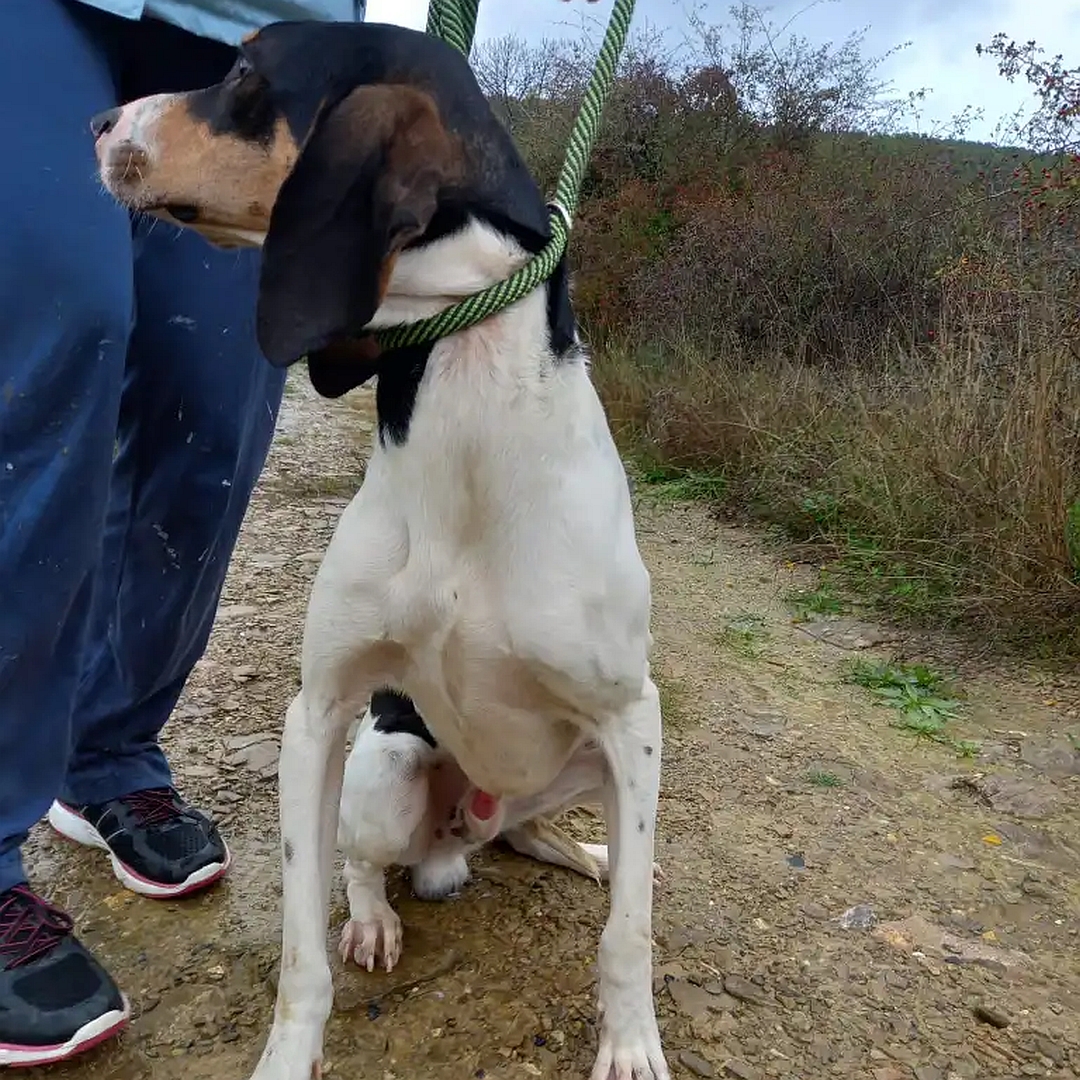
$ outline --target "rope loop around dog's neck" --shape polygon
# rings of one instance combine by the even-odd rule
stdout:
[[[431,342],[473,326],[521,299],[551,277],[566,251],[583,179],[600,127],[602,115],[633,16],[635,0],[616,0],[597,59],[569,138],[568,147],[553,198],[549,204],[551,236],[545,246],[511,277],[472,295],[429,318],[376,331],[374,336],[384,351]],[[426,31],[441,38],[467,56],[471,51],[479,0],[430,0]]]

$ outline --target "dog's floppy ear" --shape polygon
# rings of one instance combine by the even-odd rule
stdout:
[[[258,340],[265,357],[276,366],[285,366],[342,338],[359,336],[382,301],[398,250],[424,232],[437,207],[440,190],[460,172],[460,158],[429,94],[401,84],[358,87],[318,118],[276,200],[263,250],[257,317]]]

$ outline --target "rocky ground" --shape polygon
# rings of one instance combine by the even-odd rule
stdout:
[[[841,613],[819,616],[786,602],[793,589],[816,590],[814,569],[785,563],[756,533],[723,525],[701,508],[642,494],[638,495],[640,542],[653,576],[657,672],[667,717],[657,856],[667,875],[656,902],[656,1000],[668,1055],[675,1076],[958,1080],[1080,1076],[1080,680],[1007,669],[954,643],[913,638]],[[275,799],[277,743],[283,712],[298,683],[297,657],[308,587],[337,517],[358,483],[373,421],[369,395],[322,403],[297,376],[290,383],[278,438],[242,536],[211,645],[168,731],[168,746],[184,792],[221,816],[237,861],[228,882],[209,895],[167,905],[123,892],[101,858],[36,831],[29,856],[35,882],[76,915],[79,931],[115,971],[134,1003],[135,1019],[123,1039],[50,1074],[66,1080],[247,1080],[270,1021],[279,938],[279,880]],[[404,962],[390,975],[334,966],[337,994],[326,1047],[329,1077],[387,1079],[586,1077],[595,1048],[594,959],[606,908],[605,890],[577,876],[495,849],[476,860],[474,880],[454,902],[425,905],[394,885],[407,936]],[[856,657],[928,662],[949,669],[959,707],[945,742],[916,736],[908,715],[845,676]],[[602,823],[581,811],[567,827],[600,840]],[[346,911],[340,883],[334,899],[334,936]]]

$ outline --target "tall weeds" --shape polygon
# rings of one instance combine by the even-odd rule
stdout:
[[[831,53],[753,45],[752,20],[743,8],[742,36],[726,52],[721,32],[699,27],[704,52],[681,66],[648,41],[630,50],[588,175],[574,243],[576,303],[594,352],[596,378],[624,446],[656,469],[715,473],[726,482],[699,486],[732,507],[776,524],[802,543],[826,546],[858,582],[897,609],[938,621],[979,625],[999,634],[1080,648],[1080,158],[895,134],[883,118],[881,91],[851,41]],[[501,78],[503,112],[536,171],[546,181],[558,160],[580,86],[556,45],[547,42],[519,81]]]

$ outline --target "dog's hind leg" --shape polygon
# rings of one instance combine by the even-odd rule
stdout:
[[[576,807],[603,804],[608,769],[603,749],[598,742],[590,741],[579,747],[557,778],[546,790],[535,796],[507,800],[505,821],[501,834],[502,839],[518,853],[552,865],[571,870],[598,881],[607,881],[609,874],[609,858],[607,845],[580,842],[570,836],[554,823],[560,815]],[[660,867],[653,863],[654,883],[663,879]]]
[[[610,871],[610,908],[598,955],[601,1028],[599,1049],[591,1080],[670,1080],[662,1050],[652,994],[652,944],[651,931],[654,837],[659,786],[662,730],[658,691],[647,677],[638,700],[616,713],[598,718],[598,735],[608,766],[604,795],[605,815],[608,827]]]
[[[500,836],[513,850],[536,860],[572,870],[598,881],[606,879],[608,859],[606,846],[579,843],[554,824],[554,819],[573,807],[602,803],[607,768],[603,752],[598,743],[590,741],[579,747],[549,788],[532,797],[508,799],[505,805],[505,818]]]

